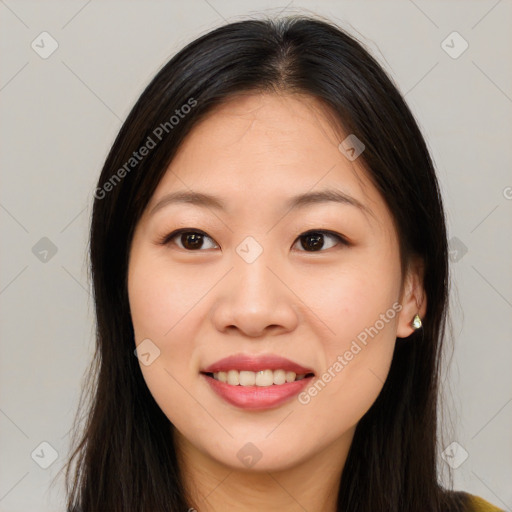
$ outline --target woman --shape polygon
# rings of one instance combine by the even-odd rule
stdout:
[[[448,271],[446,233],[443,208],[433,165],[419,128],[400,94],[379,65],[358,42],[336,26],[318,19],[295,17],[276,20],[251,20],[229,24],[198,38],[173,57],[148,86],[126,120],[110,152],[96,188],[90,240],[91,265],[97,320],[97,354],[91,372],[91,406],[83,434],[69,462],[68,511],[295,511],[452,511],[499,510],[478,498],[441,487],[436,466],[438,376],[446,315]]]

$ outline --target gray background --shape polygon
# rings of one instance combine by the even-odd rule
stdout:
[[[451,463],[457,488],[478,494],[508,511],[512,510],[512,342],[512,175],[511,171],[512,151],[512,3],[508,1],[304,1],[283,2],[211,0],[167,1],[69,1],[65,2],[0,0],[0,41],[2,56],[0,83],[2,187],[0,197],[2,244],[0,283],[1,329],[0,389],[0,512],[63,510],[64,495],[60,480],[50,489],[49,484],[62,465],[69,446],[69,431],[77,405],[84,372],[93,350],[93,312],[87,269],[87,233],[95,183],[114,136],[144,86],[169,57],[190,40],[220,24],[263,11],[274,13],[316,12],[332,19],[364,42],[395,80],[421,125],[438,169],[447,209],[452,265],[453,356],[443,379],[448,396],[446,411],[453,427],[441,444],[442,450],[455,441],[461,446],[439,462],[445,473]],[[39,52],[51,50],[49,36],[38,36],[46,30],[59,46],[46,60],[30,46],[34,40]],[[456,30],[470,46],[455,59],[444,50],[459,53],[464,41],[449,35]],[[53,449],[58,457],[46,470],[41,467],[52,462]]]

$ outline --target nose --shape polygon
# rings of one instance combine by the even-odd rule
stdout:
[[[255,262],[248,263],[241,258],[235,257],[234,267],[223,281],[222,287],[215,303],[215,309],[213,315],[213,321],[217,330],[224,333],[237,332],[252,338],[258,338],[293,331],[298,323],[298,308],[296,303],[297,299],[291,290],[290,284],[286,283],[286,276],[276,268],[276,264],[272,266],[263,253]]]

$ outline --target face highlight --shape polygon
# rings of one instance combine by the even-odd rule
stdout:
[[[249,468],[247,454],[257,470],[281,470],[307,462],[326,450],[347,451],[356,425],[377,398],[388,373],[397,336],[406,336],[413,331],[408,324],[417,311],[402,282],[398,239],[388,207],[355,159],[352,163],[338,149],[341,140],[319,103],[309,96],[262,94],[248,94],[233,97],[195,126],[185,140],[157,188],[135,230],[130,253],[128,291],[136,346],[148,339],[161,353],[151,364],[140,366],[151,394],[176,429],[176,440],[186,453],[194,453],[207,464],[244,469]],[[299,392],[272,407],[240,407],[216,392],[208,378],[227,386],[240,382],[251,384],[255,370],[203,372],[221,359],[239,354],[250,356],[279,356],[313,373]],[[279,368],[256,377],[262,383],[293,381],[298,374]]]

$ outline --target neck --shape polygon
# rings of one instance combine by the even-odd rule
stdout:
[[[188,498],[189,505],[199,512],[212,512],[224,510],[237,510],[237,512],[251,512],[263,510],[267,512],[299,511],[318,512],[336,512],[338,491],[343,470],[355,429],[354,428],[319,452],[289,468],[265,471],[259,471],[229,467],[214,459],[191,444],[176,430],[174,437],[183,482]]]

